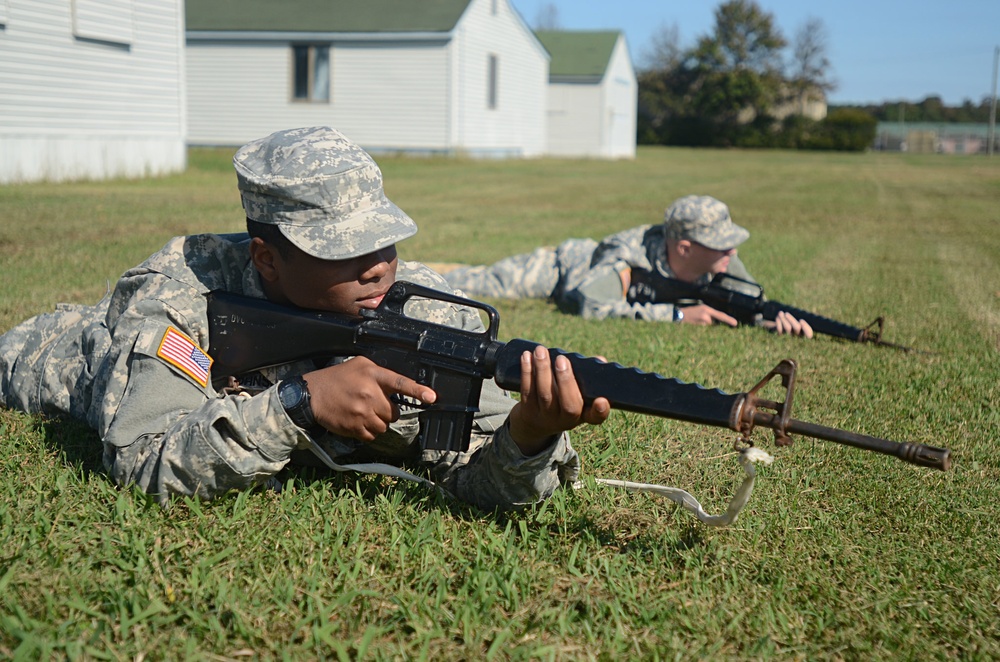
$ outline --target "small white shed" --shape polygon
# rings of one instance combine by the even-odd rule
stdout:
[[[187,0],[188,143],[198,145],[238,145],[280,129],[313,125],[331,125],[371,152],[400,151],[498,157],[544,155],[546,148],[546,89],[548,78],[548,54],[507,0],[284,0]]]
[[[556,156],[611,158],[634,158],[636,153],[636,134],[638,83],[624,35],[617,31],[540,31],[536,34],[551,56],[548,92],[548,154]]]
[[[0,183],[145,176],[180,171],[186,167],[184,76],[184,13],[182,0],[0,0]]]

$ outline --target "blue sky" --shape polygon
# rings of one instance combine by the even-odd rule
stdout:
[[[932,94],[941,96],[948,105],[957,105],[967,98],[977,104],[992,93],[995,48],[1000,45],[1000,0],[907,1],[899,0],[757,0],[757,4],[771,15],[788,40],[810,16],[821,19],[826,29],[829,57],[837,87],[829,96],[830,103],[875,103],[901,100],[918,101]],[[698,37],[712,32],[715,9],[722,1],[682,0],[510,0],[532,28],[544,6],[555,5],[560,29],[619,29],[625,33],[634,62],[639,64],[654,34],[676,24],[684,47],[692,45]]]

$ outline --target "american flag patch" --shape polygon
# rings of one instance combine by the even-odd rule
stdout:
[[[169,327],[161,340],[157,355],[189,376],[202,386],[207,386],[209,371],[213,361],[201,348],[185,335],[173,327]]]

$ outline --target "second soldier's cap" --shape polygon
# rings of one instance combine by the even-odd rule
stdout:
[[[417,228],[413,220],[384,195],[381,171],[370,155],[339,132],[328,127],[308,127],[280,131],[246,144],[237,151],[233,159],[244,209],[247,217],[258,222],[276,225],[292,244],[312,256],[327,260],[343,260],[375,252],[416,234]]]
[[[749,238],[749,232],[732,221],[728,206],[715,198],[708,196],[689,195],[675,200],[666,210],[664,218],[665,234],[666,238],[676,240],[685,239],[696,242],[714,250],[726,250],[736,247]]]

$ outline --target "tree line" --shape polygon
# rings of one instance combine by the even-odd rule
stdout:
[[[637,135],[639,144],[727,147],[769,147],[860,151],[872,147],[878,122],[988,122],[991,110],[989,96],[976,105],[967,100],[959,107],[947,107],[939,96],[930,96],[920,102],[894,101],[864,105],[825,105],[826,95],[837,88],[828,54],[827,31],[821,19],[808,17],[788,40],[776,24],[774,16],[752,0],[727,0],[715,8],[712,31],[698,38],[692,47],[682,45],[677,24],[659,29],[637,69],[639,92]],[[559,29],[558,12],[552,3],[544,5],[535,20],[536,29]],[[826,116],[810,111],[825,106]]]
[[[991,106],[991,97],[984,97],[978,105],[967,99],[959,106],[946,106],[940,96],[930,96],[918,102],[898,101],[888,101],[877,104],[869,104],[857,106],[837,105],[830,105],[831,111],[843,108],[852,108],[861,110],[871,115],[881,122],[901,122],[966,123],[986,123],[990,122]]]
[[[826,28],[819,18],[806,19],[789,42],[777,26],[773,15],[760,7],[754,0],[729,0],[715,8],[713,29],[690,47],[682,47],[677,26],[662,29],[656,37],[638,73],[639,93],[638,142],[645,144],[727,147],[770,147],[859,150],[869,148],[874,138],[877,119],[863,108],[840,108],[828,113],[825,118],[809,117],[810,105],[825,102],[826,94],[836,88],[828,56]]]

